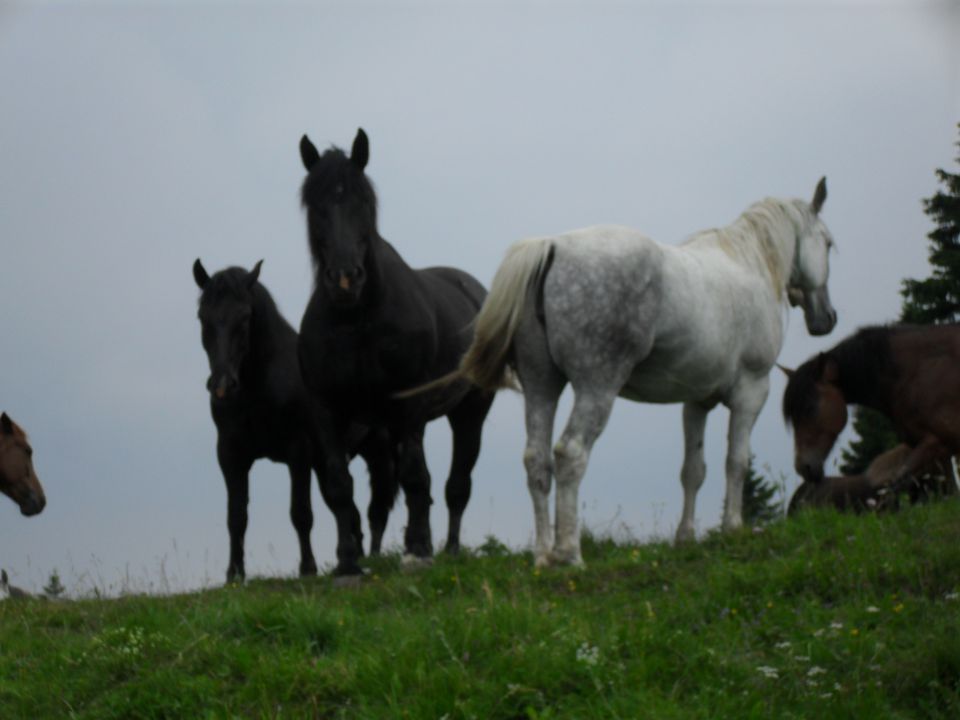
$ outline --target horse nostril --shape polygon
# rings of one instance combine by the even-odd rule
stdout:
[[[331,283],[335,283],[338,279],[340,273],[333,269],[329,268],[325,270],[326,277]]]
[[[363,279],[365,272],[363,266],[356,266],[353,272],[353,279],[358,280]]]

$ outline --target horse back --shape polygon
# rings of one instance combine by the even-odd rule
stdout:
[[[889,414],[904,438],[914,444],[928,434],[934,434],[955,453],[960,452],[960,324],[906,327],[890,334],[890,350],[895,370],[895,380],[889,387],[890,408]]]

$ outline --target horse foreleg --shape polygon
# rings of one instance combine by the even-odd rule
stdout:
[[[448,534],[445,551],[450,554],[458,554],[460,547],[460,532],[463,513],[471,495],[472,483],[471,473],[475,465],[480,452],[482,427],[493,400],[493,394],[474,390],[448,416],[453,438],[453,449],[450,473],[445,488],[445,497],[449,514]]]
[[[575,387],[575,401],[568,423],[554,450],[554,457],[557,486],[556,507],[556,542],[550,561],[560,564],[583,566],[580,543],[578,520],[578,488],[586,469],[592,446],[602,431],[609,417],[616,394],[615,390]]]
[[[684,497],[682,515],[676,534],[676,543],[695,539],[695,507],[697,494],[703,483],[706,471],[703,442],[706,419],[709,411],[702,406],[694,403],[686,403],[683,407],[683,423],[685,450],[681,476]]]
[[[728,431],[728,447],[726,461],[726,493],[722,523],[723,530],[732,530],[742,526],[742,507],[744,478],[750,459],[750,437],[752,429],[768,395],[770,378],[766,375],[749,383],[741,383],[730,404],[730,419]]]
[[[353,481],[349,471],[344,439],[332,417],[323,409],[318,406],[315,410],[316,434],[318,449],[314,467],[324,502],[334,515],[337,527],[337,565],[334,571],[335,575],[358,575],[363,573],[357,561],[362,554],[362,539],[359,515],[354,502]]]
[[[244,553],[244,542],[248,521],[249,481],[249,470],[252,463],[233,459],[231,452],[218,447],[218,459],[224,478],[228,494],[227,513],[227,523],[230,540],[230,558],[226,576],[227,583],[241,581],[245,578]]]
[[[936,461],[950,457],[950,449],[936,437],[928,434],[921,442],[911,448],[903,464],[898,470],[892,488],[895,493],[907,491],[910,483],[914,480],[914,476],[925,470]]]
[[[291,485],[290,518],[297,534],[301,557],[299,569],[300,576],[307,576],[316,575],[317,567],[310,541],[310,534],[313,524],[312,505],[310,495],[310,467],[308,463],[294,463],[289,466]]]

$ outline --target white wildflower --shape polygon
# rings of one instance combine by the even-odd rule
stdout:
[[[839,622],[835,621],[830,623],[830,628],[834,630],[839,630],[843,628],[843,624]]]
[[[788,641],[782,641],[784,642],[777,643],[774,648],[781,650],[786,649],[791,647],[791,643]]]
[[[944,595],[944,599],[948,601],[955,601],[960,600],[960,593],[956,592],[949,592]]]
[[[878,613],[880,612],[879,608],[876,607],[871,605],[866,608],[866,612],[869,613]]]
[[[597,665],[599,660],[599,649],[595,646],[590,646],[585,642],[580,645],[576,652],[576,660],[592,667]]]
[[[825,674],[826,670],[819,666],[813,665],[807,672],[807,677],[814,677],[821,674]]]
[[[779,677],[778,671],[776,668],[768,666],[758,666],[757,669],[765,678],[772,679],[778,679]]]

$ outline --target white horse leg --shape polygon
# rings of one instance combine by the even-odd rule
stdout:
[[[524,455],[524,463],[527,473],[527,481],[534,508],[536,535],[534,553],[535,567],[543,567],[549,563],[549,554],[553,539],[549,509],[549,494],[551,489],[553,468],[550,446],[552,439],[554,419],[559,393],[543,392],[543,388],[533,388],[524,383],[525,393],[525,409],[527,440]]]
[[[582,562],[577,513],[579,485],[585,472],[590,452],[594,443],[607,423],[617,391],[575,387],[575,397],[574,406],[566,427],[554,450],[555,468],[557,485],[556,508],[556,543],[551,559],[554,563],[582,566]]]
[[[703,442],[706,418],[709,411],[700,405],[693,403],[685,403],[683,407],[683,423],[685,450],[681,476],[684,497],[682,515],[676,534],[676,542],[678,543],[695,539],[695,506],[697,494],[704,481],[706,471]]]
[[[538,568],[547,565],[553,541],[549,502],[553,471],[551,448],[555,415],[558,401],[567,381],[552,360],[543,323],[534,315],[532,308],[528,308],[515,337],[514,346],[517,373],[523,388],[527,437],[524,457],[528,486],[534,509],[536,532],[534,554],[535,564]]]
[[[726,494],[722,524],[723,530],[732,530],[742,526],[742,500],[744,479],[750,456],[750,434],[757,418],[766,400],[769,389],[769,379],[767,375],[739,383],[730,404],[730,419],[728,431],[728,448],[726,462]]]

